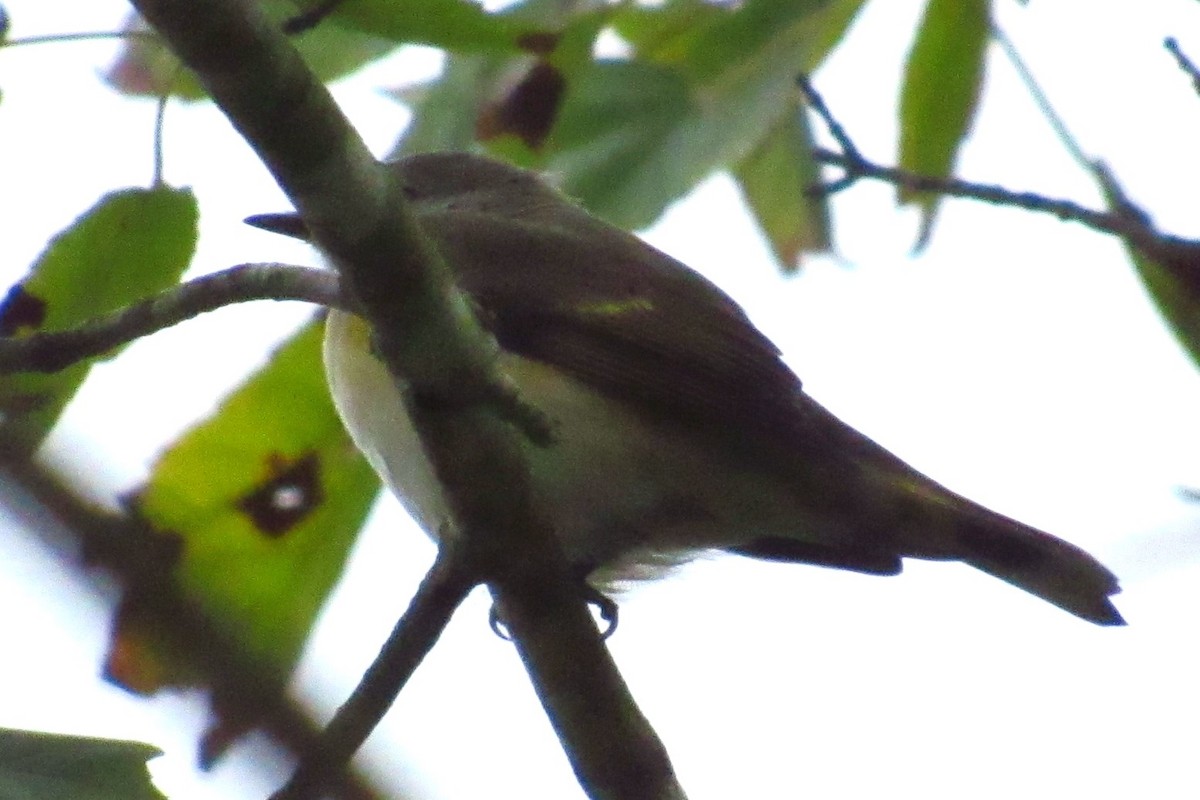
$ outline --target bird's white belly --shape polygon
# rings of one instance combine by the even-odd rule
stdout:
[[[795,525],[793,496],[760,474],[739,476],[717,461],[703,441],[668,432],[545,364],[506,354],[499,363],[521,390],[523,398],[549,416],[556,425],[556,441],[548,447],[526,446],[535,494],[553,523],[571,564],[599,569],[595,581],[605,583],[654,575],[698,550],[753,536],[778,513],[778,524]],[[449,507],[391,376],[370,349],[366,325],[356,317],[334,311],[329,315],[325,344],[326,371],[338,411],[357,446],[428,535],[434,538],[447,520]]]

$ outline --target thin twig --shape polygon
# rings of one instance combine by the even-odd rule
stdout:
[[[1148,216],[1130,202],[1115,212],[1098,211],[1072,201],[1047,197],[1033,192],[1017,192],[998,185],[977,183],[955,178],[938,178],[921,175],[897,168],[883,166],[864,159],[855,160],[835,151],[819,148],[813,153],[819,162],[839,166],[851,172],[855,177],[879,180],[914,191],[928,191],[954,197],[977,200],[997,205],[1050,214],[1064,221],[1074,221],[1101,232],[1116,235],[1142,249],[1156,251],[1164,247],[1188,249],[1200,247],[1200,242],[1160,233],[1147,223]]]
[[[136,339],[229,304],[257,300],[293,300],[352,310],[352,306],[340,289],[337,275],[325,270],[280,264],[244,264],[191,280],[94,321],[70,330],[0,338],[0,374],[16,372],[55,372],[85,359],[98,356]]]
[[[105,31],[42,35],[0,40],[0,50],[20,46],[114,39],[144,39],[148,41],[161,42],[160,37],[153,31],[144,30],[140,31]]]
[[[302,34],[311,30],[317,26],[336,10],[343,0],[323,0],[310,9],[297,14],[285,21],[282,27],[283,32],[290,36]]]
[[[152,184],[156,187],[163,185],[165,129],[165,116],[170,94],[170,86],[181,72],[182,66],[176,68],[175,72],[164,91],[160,93],[157,99],[153,135],[153,165]]]
[[[1031,192],[1017,192],[998,185],[976,183],[952,177],[944,178],[926,176],[874,163],[861,154],[845,131],[832,116],[816,89],[805,78],[800,82],[810,101],[843,148],[843,153],[817,147],[814,152],[816,161],[840,167],[846,172],[843,178],[830,184],[813,187],[812,191],[829,194],[847,188],[863,178],[878,180],[915,192],[935,192],[941,195],[978,200],[992,204],[1051,214],[1065,221],[1074,221],[1101,232],[1116,235],[1152,258],[1176,260],[1192,257],[1200,248],[1200,241],[1163,234],[1154,227],[1148,215],[1123,193],[1099,163],[1085,163],[1089,172],[1105,183],[1106,191],[1116,199],[1114,211],[1095,210],[1073,201],[1052,198]]]
[[[1178,268],[1185,264],[1190,266],[1200,260],[1200,242],[1164,234],[1156,228],[1148,212],[1130,198],[1106,164],[1085,154],[1082,148],[1052,104],[1015,46],[1003,30],[993,23],[991,28],[993,36],[1009,58],[1026,89],[1072,159],[1099,184],[1111,207],[1111,211],[1097,212],[1067,201],[1057,201],[1035,195],[1026,195],[1040,202],[1034,210],[1050,211],[1061,218],[1080,222],[1096,230],[1119,236],[1131,247],[1152,260]],[[1200,80],[1195,67],[1182,53],[1172,38],[1164,44],[1176,57],[1182,69],[1192,76],[1195,89],[1200,93]],[[1004,200],[997,200],[1005,204],[1014,204]],[[1018,203],[1019,207],[1032,208]]]
[[[992,36],[1006,55],[1016,71],[1020,79],[1041,113],[1053,129],[1057,138],[1077,164],[1086,170],[1092,170],[1092,160],[1086,155],[1060,115],[1056,111],[1012,41],[1003,30],[993,21],[991,25]]]
[[[1169,37],[1164,40],[1164,46],[1174,57],[1180,69],[1188,75],[1192,82],[1194,90],[1200,96],[1200,69],[1196,65],[1182,50],[1174,37]]]
[[[471,576],[468,566],[457,558],[458,550],[450,545],[439,548],[438,558],[377,656],[365,673],[349,699],[339,709],[314,746],[304,757],[289,781],[272,796],[272,800],[307,800],[320,796],[324,787],[334,784],[342,775],[350,760],[384,716],[413,673],[435,644],[455,611],[477,583]]]
[[[798,77],[797,82],[805,96],[808,103],[824,122],[841,149],[848,157],[854,160],[864,160],[855,144],[838,120],[834,116],[807,74],[802,74]]]

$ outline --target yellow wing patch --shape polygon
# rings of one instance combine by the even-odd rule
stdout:
[[[598,300],[576,304],[571,308],[576,312],[586,315],[609,316],[617,316],[630,313],[651,311],[655,308],[651,299],[644,297],[635,297],[618,300]]]

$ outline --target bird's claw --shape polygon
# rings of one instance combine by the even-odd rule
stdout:
[[[590,606],[595,606],[599,618],[604,622],[605,626],[601,631],[601,637],[606,640],[614,633],[617,627],[619,615],[619,608],[617,602],[585,582],[581,585],[583,596]],[[512,641],[512,637],[506,627],[497,606],[494,602],[489,610],[489,626],[495,635],[506,641]]]

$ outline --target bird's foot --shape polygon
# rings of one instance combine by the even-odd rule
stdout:
[[[619,608],[617,603],[585,581],[580,583],[583,597],[588,604],[596,609],[597,616],[604,624],[601,633],[602,639],[607,639],[615,632],[618,622]],[[495,602],[489,610],[489,625],[494,634],[505,641],[511,641],[512,639]]]

